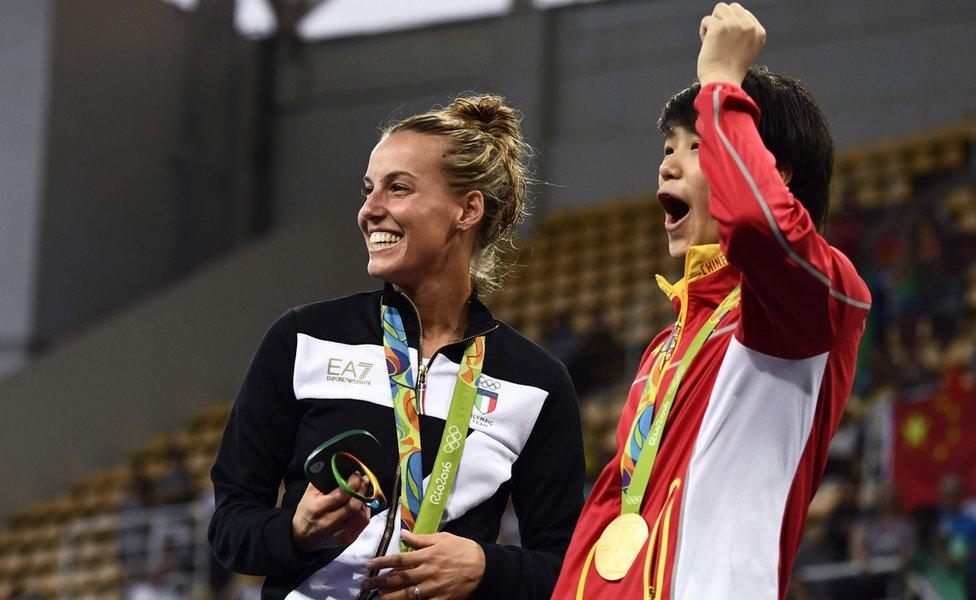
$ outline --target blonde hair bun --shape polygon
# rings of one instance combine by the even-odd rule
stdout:
[[[458,98],[444,109],[449,114],[457,116],[461,120],[470,121],[486,133],[502,140],[521,140],[520,115],[515,109],[507,105],[501,96],[487,94],[485,95],[471,96]]]

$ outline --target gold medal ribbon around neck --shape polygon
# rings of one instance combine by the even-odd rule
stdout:
[[[419,400],[414,384],[407,340],[401,316],[396,308],[383,305],[381,311],[383,339],[397,434],[401,476],[400,515],[402,528],[417,534],[435,533],[438,528],[457,474],[477,393],[477,382],[480,377],[485,357],[485,336],[474,337],[465,349],[432,473],[426,491],[423,482],[419,408]],[[401,551],[411,550],[401,542]]]
[[[648,537],[648,525],[639,512],[652,473],[667,420],[684,375],[708,338],[725,316],[739,304],[741,290],[737,285],[719,304],[699,331],[676,367],[676,372],[661,401],[659,410],[655,411],[655,401],[658,390],[658,380],[651,373],[647,378],[621,460],[621,513],[604,530],[594,548],[596,570],[605,580],[614,581],[623,578],[636,558]]]

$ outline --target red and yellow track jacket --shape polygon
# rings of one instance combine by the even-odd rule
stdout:
[[[696,98],[700,165],[710,185],[710,213],[719,223],[720,244],[689,248],[683,279],[673,286],[658,278],[678,313],[678,321],[654,338],[642,360],[617,429],[618,453],[598,478],[575,530],[553,598],[721,600],[726,598],[783,599],[809,505],[822,476],[829,443],[841,417],[854,377],[856,354],[870,301],[868,290],[849,260],[820,236],[806,209],[793,197],[777,171],[773,155],[764,147],[757,129],[759,109],[742,89],[728,84],[710,84]],[[685,375],[671,411],[641,511],[651,535],[623,580],[608,583],[595,571],[591,550],[606,526],[620,513],[621,491],[620,458],[657,348],[674,332],[674,356],[680,358],[716,306],[735,285],[741,285],[741,301],[710,336]],[[658,390],[658,402],[677,369],[665,369]]]

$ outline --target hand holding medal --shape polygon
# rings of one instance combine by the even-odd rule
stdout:
[[[367,465],[379,465],[381,460],[381,447],[377,439],[369,432],[361,429],[353,429],[332,437],[311,452],[305,463],[304,468],[307,479],[321,492],[328,493],[337,486],[347,494],[364,503],[372,512],[376,513],[386,508],[386,499],[381,489],[379,479]],[[358,474],[366,484],[366,490],[362,493],[347,483],[352,476]]]
[[[349,430],[330,439],[311,452],[305,464],[305,473],[310,482],[292,520],[293,539],[297,550],[302,553],[348,544],[355,540],[369,522],[370,514],[386,507],[386,501],[377,478],[366,464],[378,464],[381,448],[375,437],[365,430]]]
[[[309,483],[292,519],[292,531],[293,541],[296,551],[303,554],[327,548],[351,544],[366,527],[369,522],[369,510],[363,502],[337,487],[326,495]],[[370,483],[360,474],[354,474],[344,483],[359,494],[366,492]]]

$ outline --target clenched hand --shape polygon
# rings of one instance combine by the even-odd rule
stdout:
[[[764,46],[766,39],[766,31],[753,14],[738,3],[727,4],[721,1],[715,7],[711,14],[702,19],[699,32],[702,43],[697,65],[698,78],[702,87],[714,82],[726,82],[740,87],[748,69],[753,63]]]

